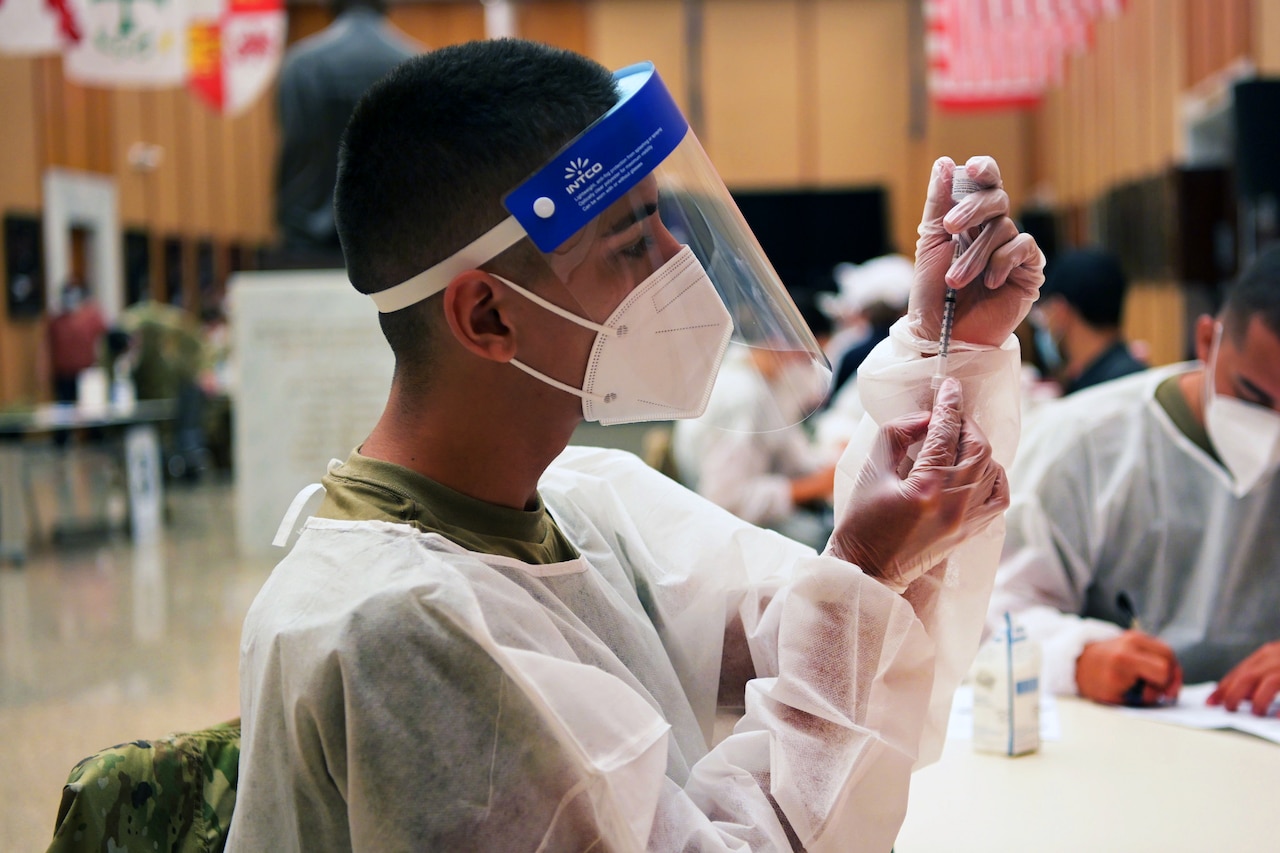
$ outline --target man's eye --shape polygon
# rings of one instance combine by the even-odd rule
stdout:
[[[653,241],[648,235],[644,235],[636,242],[627,246],[620,250],[620,253],[630,258],[637,259],[644,257],[653,246]]]

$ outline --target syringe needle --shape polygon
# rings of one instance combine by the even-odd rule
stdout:
[[[939,346],[934,375],[931,381],[931,389],[936,392],[948,374],[949,367],[948,362],[957,296],[956,288],[947,287],[945,291],[943,313],[940,329]],[[960,167],[953,176],[952,201],[957,202],[978,189],[977,182],[970,178],[964,168]],[[968,240],[960,234],[952,236],[953,248],[953,265],[967,247]]]

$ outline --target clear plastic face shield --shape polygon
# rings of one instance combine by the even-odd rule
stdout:
[[[581,399],[584,419],[610,424],[698,417],[705,411],[722,364],[732,364],[737,382],[745,375],[761,389],[752,428],[756,431],[780,429],[802,421],[825,400],[831,370],[820,348],[652,64],[644,63],[615,73],[620,102],[502,200],[511,216],[440,264],[372,297],[382,313],[398,310],[441,292],[460,273],[484,267],[526,236],[537,249],[540,263],[517,274],[490,274],[548,313],[545,335],[522,337],[512,366]],[[726,418],[716,426],[741,429],[742,420]]]

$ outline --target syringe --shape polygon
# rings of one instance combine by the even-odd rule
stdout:
[[[943,314],[940,332],[938,356],[936,360],[935,373],[931,381],[931,388],[935,393],[948,374],[948,359],[951,342],[957,296],[955,288],[948,287],[945,292]],[[952,200],[957,203],[980,187],[961,166],[953,176]],[[963,253],[970,243],[969,238],[961,232],[952,236],[953,248],[953,264]]]

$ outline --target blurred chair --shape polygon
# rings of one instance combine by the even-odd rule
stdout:
[[[216,853],[224,849],[236,796],[241,728],[238,719],[199,731],[174,734],[155,740],[139,740],[107,748],[79,762],[71,771],[63,791],[49,853],[84,853],[110,850],[125,853],[154,853],[157,849],[177,853]]]

